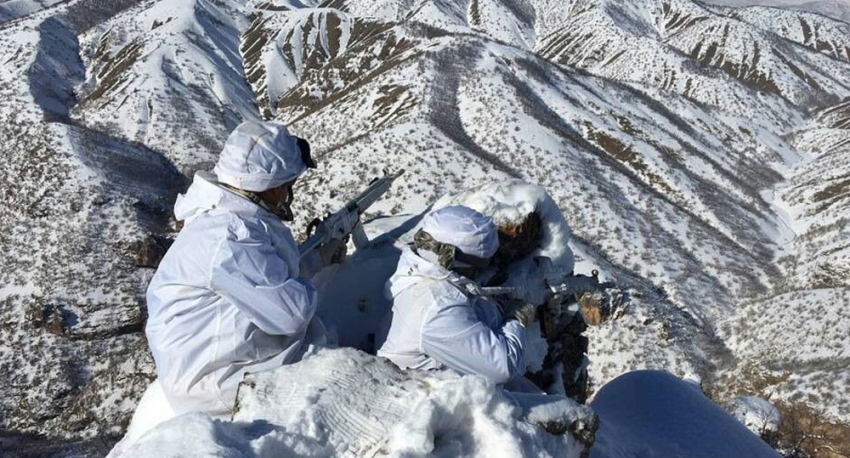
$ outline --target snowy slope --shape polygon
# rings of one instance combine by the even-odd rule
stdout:
[[[846,0],[706,0],[706,3],[735,7],[755,6],[755,5],[794,10],[800,12],[810,12],[840,20],[850,23],[850,3]]]
[[[595,268],[631,295],[627,314],[590,330],[591,381],[596,389],[626,370],[659,367],[679,374],[697,372],[722,395],[756,394],[749,374],[764,370],[777,377],[769,389],[783,399],[833,407],[832,416],[848,422],[846,364],[850,273],[847,230],[850,72],[845,23],[816,15],[769,8],[726,9],[689,1],[409,0],[258,1],[204,0],[102,2],[73,0],[42,9],[53,2],[33,2],[14,19],[0,24],[0,149],[3,155],[0,231],[3,254],[0,298],[0,365],[14,383],[0,394],[0,423],[6,430],[75,438],[117,434],[153,370],[140,332],[144,318],[143,290],[152,271],[135,266],[138,243],[148,235],[173,236],[169,206],[193,170],[210,166],[229,131],[241,120],[275,117],[312,142],[321,168],[298,183],[296,233],[312,218],[340,205],[385,168],[408,171],[368,216],[421,213],[441,197],[513,177],[543,185],[571,225],[579,274]],[[3,2],[4,11],[26,2]]]
[[[40,431],[56,437],[78,438],[120,431],[120,424],[132,410],[151,373],[152,365],[141,331],[144,319],[138,291],[150,274],[135,267],[133,245],[153,230],[162,231],[175,194],[185,180],[164,157],[146,147],[77,126],[46,121],[67,118],[69,104],[74,103],[73,85],[82,74],[73,55],[77,33],[127,6],[125,2],[115,2],[112,6],[76,4],[63,9],[55,16],[17,23],[2,29],[3,42],[15,44],[0,49],[3,109],[0,113],[0,151],[3,159],[0,227],[3,231],[0,288],[0,321],[0,369],[7,379],[0,401],[0,424],[5,431]]]
[[[777,393],[777,397],[787,402],[805,402],[818,406],[838,418],[846,418],[850,403],[844,396],[832,397],[847,381],[846,367],[850,362],[850,319],[846,316],[850,267],[847,250],[850,245],[850,233],[847,229],[850,182],[850,131],[846,122],[850,117],[845,102],[816,112],[807,126],[794,136],[793,143],[808,156],[790,175],[790,179],[771,192],[778,211],[785,214],[795,236],[784,241],[777,252],[777,262],[786,274],[773,295],[746,302],[722,328],[730,338],[730,345],[748,361],[739,370],[761,374],[762,382],[767,381],[766,391]]]
[[[18,19],[25,17],[65,2],[62,0],[10,0],[0,3],[0,25]]]
[[[850,24],[837,21],[825,21],[820,15],[797,12],[775,8],[753,7],[733,11],[731,16],[770,32],[806,46],[834,58],[844,60],[850,60]],[[850,19],[850,3],[845,7],[845,12]]]
[[[849,93],[848,77],[850,68],[845,61],[835,61],[811,49],[803,48],[783,38],[736,19],[734,15],[718,14],[687,0],[664,2],[637,1],[624,4],[603,1],[576,6],[573,13],[563,18],[560,27],[546,35],[536,47],[543,56],[568,65],[584,68],[595,74],[618,80],[651,84],[713,106],[759,117],[767,115],[772,122],[788,122],[786,103],[805,107],[846,97]],[[839,23],[827,19],[810,17],[811,25],[838,40],[843,40]],[[773,22],[771,9],[748,10],[745,20],[757,24]],[[733,79],[727,80],[717,73],[725,73]]]
[[[91,29],[80,37],[80,55],[85,66],[86,80],[78,89],[80,100],[73,113],[79,121],[93,128],[145,144],[164,153],[187,175],[199,167],[213,163],[224,142],[219,133],[231,130],[242,120],[260,117],[257,106],[245,77],[239,53],[239,38],[249,22],[240,4],[233,2],[220,3],[203,0],[179,0],[166,2],[143,3]]]

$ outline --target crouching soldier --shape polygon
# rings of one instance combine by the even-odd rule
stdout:
[[[414,243],[404,249],[395,272],[386,284],[393,301],[392,319],[384,339],[377,339],[380,346],[377,354],[390,360],[399,367],[427,370],[448,367],[461,373],[481,376],[497,384],[503,384],[525,372],[524,353],[526,328],[534,318],[535,306],[519,303],[506,310],[491,298],[472,294],[468,285],[473,283],[480,269],[487,267],[499,245],[497,228],[492,219],[467,207],[452,206],[437,210],[426,216],[421,229],[414,235]]]
[[[178,197],[174,213],[184,226],[158,268],[147,290],[148,318],[146,333],[156,365],[159,385],[174,413],[200,411],[215,416],[228,416],[234,404],[238,384],[246,373],[270,370],[299,359],[309,332],[316,327],[317,292],[310,280],[301,276],[298,248],[290,231],[282,221],[292,221],[293,187],[297,178],[309,168],[315,168],[307,142],[289,134],[284,124],[245,122],[231,133],[212,173],[199,171],[186,193]]]

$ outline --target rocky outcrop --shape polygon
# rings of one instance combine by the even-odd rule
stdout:
[[[135,266],[138,267],[156,269],[173,241],[173,239],[167,237],[149,234],[145,239],[132,243],[129,250],[135,254]]]

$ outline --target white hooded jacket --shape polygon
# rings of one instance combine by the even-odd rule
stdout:
[[[390,360],[399,367],[426,370],[448,367],[462,373],[482,376],[496,384],[502,384],[524,372],[523,348],[525,343],[525,329],[517,322],[512,320],[505,322],[497,304],[490,298],[470,295],[460,288],[463,278],[417,255],[407,246],[403,251],[396,271],[387,283],[387,295],[393,298],[392,322],[377,354]]]
[[[243,197],[217,186],[214,175],[199,171],[186,194],[179,196],[175,206],[175,216],[186,223],[162,261],[147,290],[148,318],[146,333],[156,364],[157,373],[165,395],[177,414],[189,411],[203,411],[213,415],[224,415],[232,409],[238,383],[245,373],[269,370],[291,362],[299,356],[307,328],[317,308],[317,293],[309,281],[299,278],[298,250],[292,235],[279,219]]]

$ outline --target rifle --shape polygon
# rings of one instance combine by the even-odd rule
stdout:
[[[557,302],[568,297],[606,289],[612,287],[612,283],[600,283],[598,276],[599,272],[594,269],[591,276],[575,275],[571,272],[565,273],[553,264],[549,257],[534,257],[536,273],[522,282],[525,286],[503,286],[483,287],[473,282],[467,282],[462,286],[471,294],[487,296],[503,296],[526,300],[534,300],[538,303],[551,303],[554,298]]]
[[[581,305],[573,305],[572,300],[578,300],[580,295],[598,291],[604,291],[615,286],[610,282],[600,283],[598,270],[593,270],[591,276],[575,275],[571,272],[566,273],[554,266],[549,258],[539,257],[534,259],[538,270],[530,280],[520,282],[526,286],[500,287],[479,287],[471,281],[472,287],[466,286],[469,292],[486,296],[501,296],[527,301],[529,290],[538,290],[535,299],[542,299],[544,303],[534,300],[533,305],[541,304],[536,310],[542,336],[548,341],[547,353],[543,363],[544,372],[526,375],[539,386],[551,386],[558,379],[554,374],[560,373],[564,391],[570,397],[583,403],[586,398],[588,381],[586,352],[588,348],[588,339],[582,334],[587,327],[587,319]]]
[[[556,278],[547,275],[540,286],[545,289],[542,293],[546,303],[557,296],[563,298],[572,295],[578,295],[601,290],[611,286],[609,283],[600,283],[598,277],[599,272],[593,269],[592,276],[576,275],[567,275]],[[504,296],[522,299],[528,291],[528,287],[508,286],[482,287],[471,281],[464,282],[460,285],[471,294],[483,296]]]
[[[316,218],[309,223],[306,230],[308,237],[299,247],[300,259],[323,244],[335,240],[345,240],[350,234],[353,239],[356,249],[360,250],[368,245],[369,240],[363,228],[361,220],[362,214],[384,194],[388,191],[394,180],[403,174],[404,170],[402,169],[394,173],[388,173],[385,169],[383,177],[373,179],[365,190],[356,197],[348,202],[339,210],[322,219]]]
[[[543,284],[545,288],[545,294],[547,299],[557,296],[579,295],[604,289],[606,285],[600,283],[598,278],[599,272],[593,269],[592,276],[576,275],[567,275],[559,279],[549,278],[545,278]],[[510,296],[515,296],[524,289],[520,287],[479,287],[477,293],[487,296],[497,296],[501,295]]]

